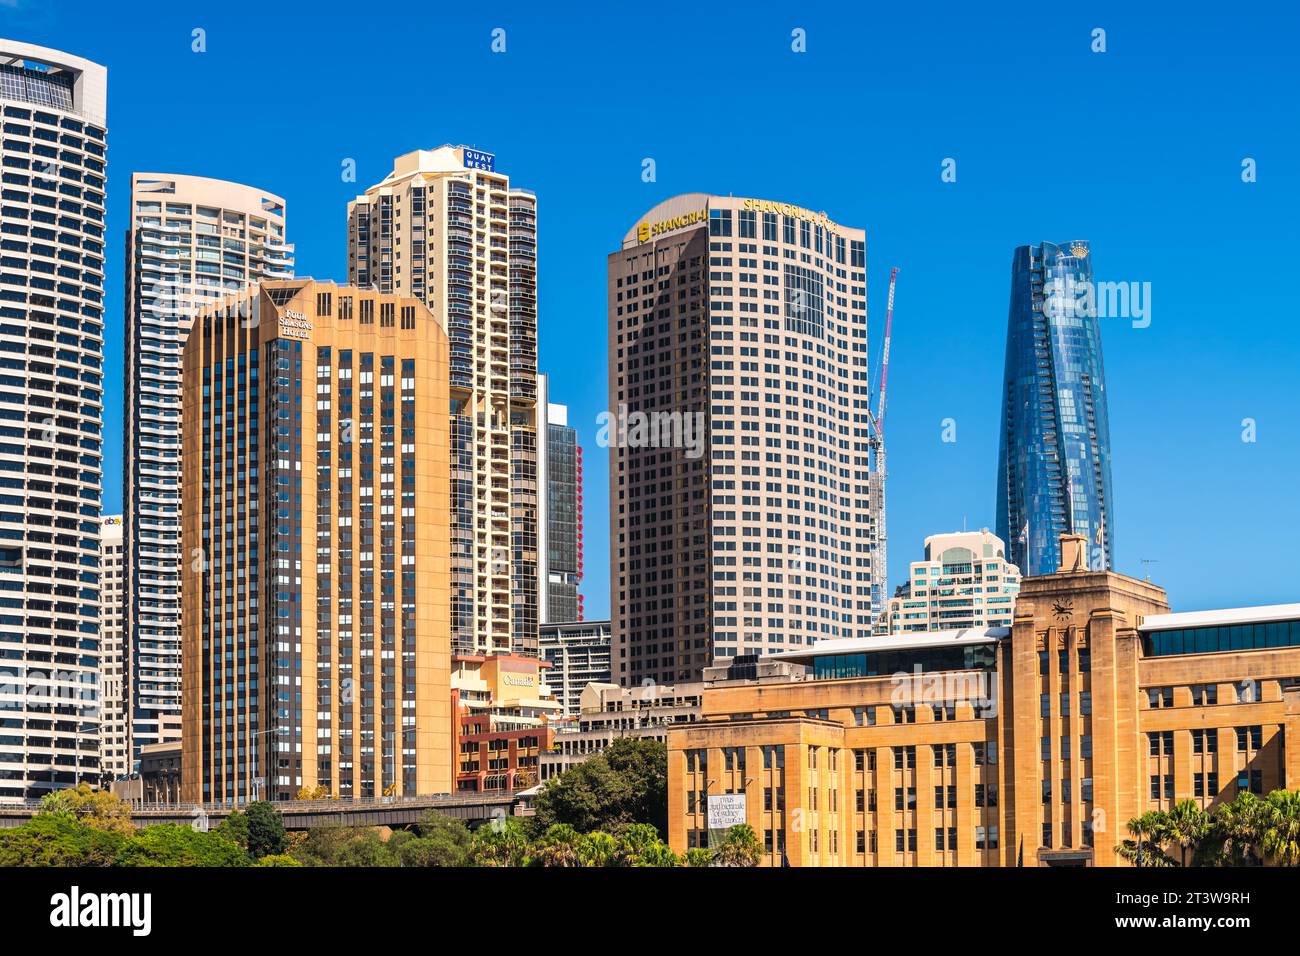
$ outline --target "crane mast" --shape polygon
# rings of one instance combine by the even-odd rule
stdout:
[[[877,411],[874,416],[868,411],[870,430],[869,444],[874,458],[873,492],[870,496],[872,503],[872,525],[875,543],[872,565],[872,604],[873,624],[880,619],[880,615],[887,613],[887,543],[885,499],[887,472],[883,425],[886,408],[886,397],[896,279],[899,268],[893,267],[890,274]]]

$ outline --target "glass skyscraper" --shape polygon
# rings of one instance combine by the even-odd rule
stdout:
[[[1005,364],[998,474],[997,533],[1008,545],[1008,559],[1028,575],[1052,574],[1058,567],[1057,538],[1064,533],[1084,534],[1089,542],[1089,567],[1094,570],[1111,569],[1113,538],[1110,443],[1102,356],[1089,244],[1077,241],[1064,245],[1048,243],[1017,248],[1014,254]]]

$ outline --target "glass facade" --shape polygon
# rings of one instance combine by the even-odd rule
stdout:
[[[996,664],[996,644],[989,643],[924,649],[908,649],[821,656],[815,657],[813,662],[814,680],[824,680],[880,676],[898,673],[916,673],[918,668],[922,673],[950,670],[993,670]]]
[[[1026,575],[1052,574],[1058,567],[1058,537],[1065,533],[1083,534],[1089,541],[1089,567],[1094,570],[1112,569],[1113,529],[1110,444],[1099,326],[1096,313],[1090,250],[1087,242],[1074,242],[1065,247],[1049,243],[1018,248],[1014,255],[1005,364],[998,474],[997,533],[1008,545],[1008,558]]]
[[[1207,626],[1150,632],[1143,635],[1144,655],[1148,657],[1262,649],[1268,648],[1300,646],[1300,620],[1292,620],[1215,626]]]

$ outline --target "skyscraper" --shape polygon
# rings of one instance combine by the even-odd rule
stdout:
[[[714,660],[801,648],[823,639],[869,635],[871,628],[871,557],[865,233],[798,206],[765,200],[690,194],[668,199],[645,214],[608,258],[609,410],[602,436],[610,448],[611,603],[614,677],[623,686],[697,680]]]
[[[583,617],[583,604],[579,589],[582,576],[583,550],[582,503],[582,447],[578,444],[576,429],[568,425],[568,406],[549,402],[548,376],[538,375],[539,438],[538,445],[538,470],[545,483],[544,494],[539,496],[539,612],[540,624],[581,621]]]
[[[183,541],[187,557],[183,595],[183,775],[186,801],[291,800],[302,787],[324,789],[340,799],[450,792],[452,731],[449,622],[449,457],[447,337],[439,323],[417,299],[304,280],[270,281],[202,309],[185,347]]]
[[[132,764],[138,763],[141,746],[181,738],[180,536],[182,353],[194,313],[204,305],[261,279],[292,277],[293,247],[285,244],[285,210],[282,198],[239,183],[174,174],[136,173],[132,175],[131,220],[126,239],[128,259],[125,288],[125,392],[123,485],[128,543],[124,693]]]
[[[536,657],[538,636],[538,565],[536,199],[532,191],[510,187],[508,176],[495,171],[495,156],[469,147],[450,145],[398,156],[391,174],[349,204],[349,281],[355,286],[417,298],[444,323],[451,343],[452,461],[452,632],[454,652],[462,654],[516,653]]]
[[[122,515],[107,515],[101,519],[100,558],[99,565],[101,600],[100,623],[100,762],[102,774],[110,780],[128,775],[131,770],[127,697],[123,690],[125,683],[126,657],[124,646],[124,609],[125,552]]]
[[[1065,533],[1082,534],[1089,542],[1089,564],[1093,571],[1112,569],[1113,527],[1110,442],[1099,324],[1096,312],[1089,243],[1076,241],[1067,245],[1046,244],[1018,247],[1014,253],[1002,401],[997,502],[997,534],[1008,544],[1008,559],[1028,577],[1051,573],[1057,569],[1059,536]]]
[[[10,689],[0,694],[0,800],[33,798],[83,780],[99,781],[98,717],[100,516],[102,485],[104,227],[106,158],[106,68],[77,56],[21,42],[0,39],[0,105],[5,119],[0,151],[5,183],[0,219],[5,251],[0,272],[0,348],[8,358],[0,398],[0,489],[0,584],[8,605],[0,616],[0,644],[6,648],[0,679]]]

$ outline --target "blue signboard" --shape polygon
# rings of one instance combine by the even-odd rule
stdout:
[[[492,172],[494,168],[495,158],[493,154],[467,148],[463,148],[463,164],[465,168],[479,169]]]

